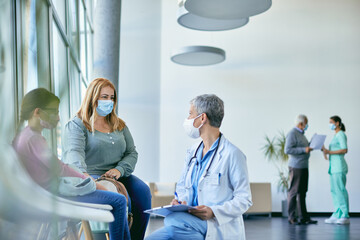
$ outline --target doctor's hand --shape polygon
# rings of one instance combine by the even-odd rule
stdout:
[[[180,204],[179,202],[177,199],[173,199],[170,204],[171,205],[179,205],[179,204],[187,205],[187,202],[185,201],[180,201]]]
[[[196,209],[190,209],[189,212],[190,213],[199,218],[203,220],[208,220],[214,218],[215,216],[211,208],[204,205],[199,205],[201,206],[196,206]]]

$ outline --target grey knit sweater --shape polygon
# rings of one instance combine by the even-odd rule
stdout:
[[[304,135],[304,133],[299,131],[297,128],[293,128],[288,134],[286,137],[285,149],[285,153],[289,155],[289,161],[288,163],[289,167],[296,168],[308,168],[308,162],[310,155],[310,154],[305,152],[306,148],[306,147],[310,146],[308,141]]]

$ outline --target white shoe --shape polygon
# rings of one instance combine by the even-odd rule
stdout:
[[[335,217],[331,216],[330,218],[326,219],[325,218],[325,223],[330,224],[336,224],[339,219]]]
[[[345,225],[350,224],[350,219],[348,218],[341,218],[337,220],[336,223],[338,224]]]

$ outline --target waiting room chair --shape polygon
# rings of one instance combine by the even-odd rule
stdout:
[[[91,220],[103,222],[113,222],[114,218],[111,212],[112,208],[110,205],[92,204],[77,202],[61,198],[54,195],[44,189],[34,182],[22,165],[12,147],[8,144],[0,143],[0,161],[1,165],[0,170],[0,218],[8,221],[17,223],[20,226],[28,221],[35,221],[41,223],[50,223],[55,217],[58,221],[71,220],[82,221],[82,226],[84,230],[85,240],[93,240],[88,221]],[[48,237],[43,232],[48,230],[46,224],[42,226],[42,231],[39,232],[38,239],[45,239]]]

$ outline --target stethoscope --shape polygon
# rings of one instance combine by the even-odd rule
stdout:
[[[217,152],[219,147],[222,134],[221,132],[218,141],[218,143],[215,149],[215,151],[211,158],[205,173],[204,177],[208,175],[208,172],[213,162],[215,156]],[[190,158],[187,168],[186,177],[188,174],[190,169],[190,165],[192,164],[193,159],[195,159],[197,167],[199,163],[200,162],[196,161],[197,155],[199,149],[203,143],[203,141],[202,141],[197,148],[192,158]],[[192,182],[191,185],[193,185]]]

